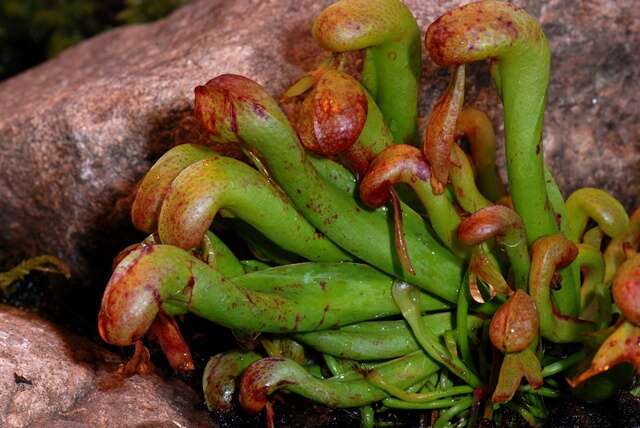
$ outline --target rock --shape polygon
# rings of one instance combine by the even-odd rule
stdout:
[[[177,380],[166,381],[156,375],[134,376],[114,385],[108,386],[107,381],[121,361],[117,356],[38,317],[4,305],[0,305],[0,426],[8,428],[25,427],[59,427],[156,426],[165,427],[210,426],[207,412],[195,408],[201,407],[199,397],[185,384]]]
[[[329,1],[202,0],[191,3],[158,23],[116,29],[84,42],[48,62],[0,84],[0,171],[0,197],[4,202],[0,217],[0,247],[18,249],[27,254],[52,253],[70,261],[78,278],[98,287],[105,283],[111,257],[125,245],[141,238],[129,226],[127,209],[129,192],[155,159],[173,144],[206,141],[191,115],[193,87],[221,73],[231,72],[251,76],[275,94],[317,61],[321,54],[308,32],[313,18]],[[557,0],[517,0],[541,20],[554,51],[552,84],[550,89],[545,138],[547,159],[565,193],[586,185],[602,187],[613,192],[631,209],[640,190],[639,150],[640,124],[640,64],[636,60],[640,43],[640,11],[633,0],[587,0],[576,3]],[[483,64],[474,67],[467,102],[489,110],[495,124],[500,123],[500,108]],[[446,83],[447,73],[426,60],[424,70],[425,93],[420,108],[425,115]],[[465,0],[432,1],[407,0],[423,28],[436,17]]]

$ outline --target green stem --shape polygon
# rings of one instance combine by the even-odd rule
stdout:
[[[492,123],[488,116],[480,110],[474,108],[468,107],[461,112],[456,123],[456,134],[460,137],[465,137],[468,141],[471,148],[471,155],[477,174],[476,182],[481,193],[487,197],[490,201],[495,202],[506,194],[504,186],[498,172],[496,162],[496,139]]]
[[[433,428],[443,428],[448,425],[450,420],[465,410],[471,407],[473,400],[470,396],[469,398],[463,398],[459,400],[451,407],[442,413],[438,419],[433,426]]]
[[[559,361],[555,362],[543,367],[542,372],[542,376],[545,377],[552,376],[556,374],[566,370],[571,367],[583,360],[587,355],[585,351],[581,350]]]
[[[458,165],[452,165],[450,169],[450,175],[453,188],[458,202],[463,209],[471,214],[481,209],[492,205],[491,201],[484,197],[477,187],[472,167],[467,155],[456,143],[452,147],[452,157]]]
[[[595,323],[601,328],[608,326],[610,322],[611,312],[611,297],[609,288],[604,282],[605,266],[603,257],[599,250],[587,244],[578,244],[578,248],[579,252],[575,262],[583,274],[583,281],[581,289],[581,319],[591,321]]]
[[[376,386],[382,389],[392,396],[401,400],[411,402],[418,402],[423,403],[437,400],[443,398],[457,395],[466,394],[473,392],[473,388],[469,386],[460,386],[448,388],[447,390],[441,391],[434,391],[419,393],[411,393],[386,382],[375,371],[367,374],[367,380]]]
[[[437,337],[426,327],[420,314],[419,299],[419,294],[418,289],[404,282],[396,282],[393,286],[392,294],[395,301],[414,333],[418,342],[423,348],[434,360],[448,368],[450,371],[471,386],[476,387],[481,385],[480,379],[458,359],[450,355],[444,347],[440,343]]]
[[[382,401],[383,405],[389,408],[401,409],[408,410],[430,410],[444,408],[448,408],[453,406],[458,403],[458,399],[448,398],[424,403],[418,402],[409,402],[395,398],[387,398]]]

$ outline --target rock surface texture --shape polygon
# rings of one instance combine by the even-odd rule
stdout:
[[[4,204],[0,213],[0,248],[16,248],[28,254],[53,253],[69,261],[81,279],[98,278],[94,286],[102,286],[112,255],[125,245],[139,239],[128,227],[127,198],[133,186],[158,156],[173,144],[205,140],[191,116],[193,87],[224,72],[250,76],[277,94],[300,73],[314,65],[322,54],[309,35],[312,18],[330,1],[238,0],[202,0],[191,3],[164,20],[153,24],[117,29],[87,41],[43,65],[0,84],[0,197]],[[578,2],[555,0],[517,0],[542,21],[554,53],[553,70],[545,132],[545,156],[565,193],[586,185],[602,187],[614,193],[631,209],[640,194],[640,51],[640,11],[633,0],[586,0]],[[467,103],[489,110],[496,126],[502,114],[484,65],[472,66]],[[425,59],[421,112],[425,114],[446,84],[447,74]],[[407,0],[422,28],[445,11],[465,1],[461,0],[428,1]]]
[[[29,427],[119,427],[145,426],[164,427],[210,426],[206,412],[194,408],[201,401],[189,386],[177,380],[166,381],[155,375],[135,376],[114,384],[108,381],[121,361],[116,356],[81,338],[75,336],[37,317],[0,304],[0,426],[8,428]]]

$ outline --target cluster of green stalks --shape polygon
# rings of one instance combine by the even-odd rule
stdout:
[[[270,397],[278,391],[297,394],[330,407],[360,407],[363,427],[384,426],[376,415],[386,408],[430,411],[433,426],[476,426],[503,405],[517,412],[533,426],[546,417],[545,397],[553,398],[568,390],[586,399],[602,399],[632,379],[633,367],[640,368],[640,255],[640,209],[630,217],[612,196],[595,188],[578,189],[565,202],[544,162],[541,136],[551,57],[545,36],[533,16],[506,2],[486,0],[456,8],[429,25],[423,42],[412,12],[400,0],[339,0],[316,17],[312,30],[316,42],[331,53],[318,67],[301,77],[277,101],[257,83],[243,76],[221,75],[195,89],[195,115],[214,142],[238,145],[246,156],[244,161],[221,156],[207,147],[187,144],[175,147],[159,159],[141,182],[132,209],[132,223],[150,237],[122,251],[104,294],[98,326],[104,341],[121,346],[136,344],[139,353],[144,336],[158,342],[175,370],[191,370],[194,366],[174,316],[191,313],[233,330],[239,348],[212,357],[203,375],[204,396],[211,411],[228,412],[237,404],[252,414],[266,410],[268,424],[274,423]],[[496,140],[491,122],[482,111],[464,105],[466,63],[489,59],[492,77],[503,104],[508,194],[496,170]],[[423,139],[419,137],[417,114],[422,45],[438,65],[451,69],[451,83],[433,107]],[[214,233],[222,226],[232,230],[248,244],[256,259],[240,261]],[[362,72],[350,76],[348,63],[352,50],[363,53]]]

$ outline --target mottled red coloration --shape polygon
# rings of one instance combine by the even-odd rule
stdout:
[[[507,232],[515,228],[522,229],[523,227],[522,221],[518,214],[510,208],[500,205],[493,205],[478,211],[463,220],[460,224],[458,230],[458,237],[460,241],[466,245],[477,245],[491,238],[503,236]]]
[[[375,208],[382,206],[390,200],[392,187],[396,184],[401,183],[414,184],[416,180],[427,181],[430,175],[429,167],[423,154],[416,147],[400,144],[388,147],[379,154],[371,165],[367,173],[362,179],[359,188],[361,200],[368,205]]]
[[[381,18],[380,14],[370,13],[371,6],[367,0],[352,0],[350,1],[338,1],[327,7],[316,17],[312,29],[313,38],[325,49],[336,52],[341,52],[361,49],[380,43],[381,35],[398,33],[402,30],[394,20]]]
[[[545,269],[551,268],[555,271],[569,265],[578,255],[578,247],[573,243],[559,234],[541,237],[532,244],[531,253],[532,260],[536,259],[540,261],[540,265]]]
[[[441,193],[448,182],[451,159],[451,148],[454,143],[457,122],[464,102],[465,74],[465,65],[455,67],[452,73],[452,79],[444,94],[438,99],[431,112],[427,129],[423,141],[423,152],[432,169],[432,184],[435,193]]]
[[[499,308],[494,315],[491,321],[489,330],[490,338],[494,346],[503,352],[518,352],[524,350],[534,341],[538,334],[539,323],[538,314],[534,302],[528,294],[521,290],[517,290],[515,294],[510,297],[508,301]]]
[[[376,156],[371,150],[371,149],[361,144],[360,145],[357,140],[352,146],[338,156],[339,162],[354,173],[358,179],[362,178],[366,173]]]
[[[182,372],[193,371],[195,367],[189,347],[181,334],[178,326],[174,318],[167,315],[161,310],[149,330],[149,336],[158,342],[165,356],[174,370]]]
[[[459,7],[447,13],[436,20],[428,27],[425,37],[424,44],[434,62],[442,66],[463,64],[487,58],[491,56],[485,48],[487,40],[491,40],[493,46],[492,50],[497,56],[502,49],[508,47],[520,38],[526,38],[530,40],[538,40],[544,36],[531,17],[522,9],[507,2],[497,1],[480,1]]]
[[[248,367],[243,373],[240,384],[240,390],[239,401],[243,408],[248,412],[254,414],[260,413],[267,403],[269,395],[275,388],[282,385],[292,383],[280,378],[274,383],[270,376],[273,368],[277,366],[282,362],[286,361],[286,359],[277,357],[271,357],[259,360]]]
[[[265,105],[271,102],[260,86],[256,82],[242,76],[230,74],[223,74],[209,81],[204,85],[196,87],[195,92],[194,114],[203,127],[209,132],[215,141],[222,140],[238,143],[242,142],[239,136],[238,114],[244,114],[244,109],[249,108],[258,117],[267,120],[271,117]]]
[[[527,349],[518,353],[510,353],[506,354],[501,366],[496,387],[492,397],[492,402],[495,404],[507,402],[512,398],[520,385],[522,378],[526,378],[528,383],[532,389],[538,389],[543,385],[544,381],[541,371],[540,362],[534,353],[531,350]]]
[[[194,90],[194,110],[196,117],[200,122],[200,123],[208,132],[217,133],[215,113],[211,104],[207,102],[207,93],[208,93],[206,85],[204,86],[197,86]]]
[[[317,81],[313,89],[307,93],[292,123],[298,134],[303,145],[310,151],[327,156],[335,155],[349,149],[356,141],[364,127],[367,117],[368,104],[366,96],[360,84],[351,77],[346,74],[334,69],[322,69],[317,72]]]
[[[618,270],[614,279],[612,290],[613,299],[624,316],[635,325],[640,326],[640,255],[635,255],[624,263]]]
[[[153,246],[146,246],[134,251],[121,262],[114,271],[104,293],[98,319],[98,327],[100,335],[107,343],[123,346],[130,345],[145,335],[155,318],[160,308],[161,303],[156,289],[152,286],[146,286],[154,281],[148,281],[146,272],[139,272],[137,268],[141,260],[153,251]],[[137,302],[134,306],[131,302]]]
[[[624,363],[630,363],[635,367],[636,371],[640,371],[640,327],[634,325],[627,321],[621,321],[618,325],[615,330],[602,344],[594,357],[589,368],[568,382],[573,388],[592,377],[605,372],[617,365]]]

